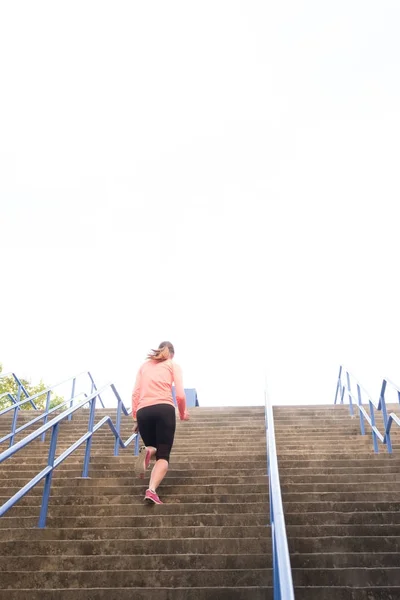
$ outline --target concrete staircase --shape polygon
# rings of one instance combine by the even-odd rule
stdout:
[[[113,458],[113,438],[106,428],[94,440],[89,481],[80,479],[83,461],[83,449],[69,459],[54,477],[47,529],[37,530],[42,489],[36,489],[0,520],[0,600],[45,599],[103,600],[107,599],[168,600],[260,600],[272,599],[271,549],[266,474],[264,408],[192,408],[190,423],[179,423],[169,473],[159,492],[165,505],[148,507],[142,501],[146,485],[134,478],[132,448]],[[372,449],[371,435],[360,437],[358,416],[350,419],[348,407],[276,407],[274,411],[280,473],[296,600],[400,600],[400,432],[393,427],[394,454],[389,456],[383,447],[377,456]],[[0,466],[1,504],[28,481],[46,462],[48,443],[38,443]],[[61,425],[59,453],[86,430],[87,414],[83,413],[71,422]],[[123,419],[123,439],[131,434],[131,420]],[[0,431],[5,432],[6,422],[0,420]]]
[[[371,434],[360,436],[358,409],[354,418],[350,418],[348,406],[326,406],[322,407],[274,407],[275,424],[281,482],[296,599],[321,600],[400,600],[400,436],[398,428],[393,427],[394,454],[390,456],[380,443],[380,454],[374,454]],[[376,423],[383,432],[382,416],[380,412]],[[399,414],[399,404],[388,408]]]
[[[114,439],[107,427],[94,437],[89,481],[81,479],[83,448],[67,460],[54,476],[46,530],[37,529],[41,498],[41,485],[23,499],[0,520],[0,598],[6,600],[70,599],[77,600],[132,600],[204,600],[208,599],[257,600],[272,598],[271,547],[268,510],[268,490],[266,474],[266,446],[263,408],[191,408],[191,422],[178,424],[170,471],[159,493],[165,505],[148,507],[142,502],[146,484],[134,477],[133,446],[113,458]],[[4,502],[46,464],[48,443],[37,442],[0,466],[0,503]],[[58,454],[87,430],[87,413],[82,413],[60,427]],[[124,418],[122,438],[127,439],[131,433],[131,419]],[[6,421],[0,421],[0,431],[7,431]],[[106,413],[99,410],[98,420]]]

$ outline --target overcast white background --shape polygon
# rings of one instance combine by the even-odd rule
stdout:
[[[197,387],[201,405],[262,404],[265,373],[274,403],[333,402],[338,365],[343,361],[375,395],[385,374],[400,382],[399,341],[399,293],[400,35],[400,4],[396,1],[220,1],[39,1],[3,0],[0,6],[0,204],[1,294],[0,359],[5,369],[49,384],[90,368],[99,383],[114,380],[128,402],[136,373],[148,349],[169,338],[176,346],[176,360],[183,366],[185,387]]]

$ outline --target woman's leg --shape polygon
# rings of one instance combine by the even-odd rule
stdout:
[[[155,492],[167,473],[169,465],[169,459],[174,439],[176,424],[175,408],[170,405],[158,405],[156,430],[157,444],[156,463],[152,471],[149,486],[150,491]]]
[[[149,408],[140,409],[137,414],[139,432],[145,447],[141,449],[139,456],[136,462],[136,466],[135,471],[140,478],[143,478],[146,470],[152,458],[157,453],[156,442],[156,420],[153,411],[149,410]]]
[[[149,488],[151,491],[155,492],[167,473],[169,465],[168,461],[164,459],[158,459],[155,465],[152,470],[150,479]]]

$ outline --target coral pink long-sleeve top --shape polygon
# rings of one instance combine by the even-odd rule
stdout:
[[[132,397],[132,416],[136,420],[137,411],[142,408],[159,404],[170,404],[174,406],[172,391],[172,385],[175,384],[176,396],[180,417],[183,418],[186,410],[186,400],[183,386],[182,373],[181,368],[170,359],[160,362],[152,360],[147,360],[140,368],[137,375]]]

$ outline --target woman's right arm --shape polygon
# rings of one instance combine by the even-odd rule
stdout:
[[[184,391],[182,373],[181,368],[177,364],[173,363],[173,373],[176,393],[176,397],[180,418],[180,420],[189,420],[189,413],[187,412],[185,392]]]

